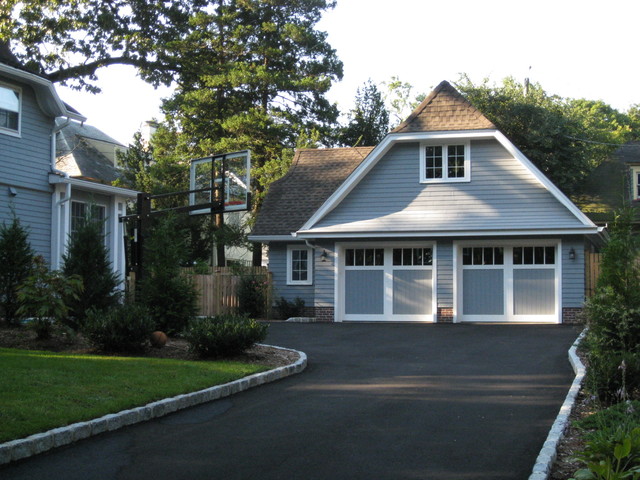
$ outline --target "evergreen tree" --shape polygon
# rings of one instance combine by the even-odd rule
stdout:
[[[18,289],[32,272],[34,253],[28,240],[28,232],[20,223],[19,219],[14,213],[12,222],[7,226],[4,222],[0,227],[0,304],[5,321],[10,325],[15,325],[20,318],[18,311],[20,304],[18,297]]]
[[[355,107],[350,113],[350,122],[343,130],[340,136],[340,143],[346,146],[372,146],[378,144],[389,131],[389,114],[386,110],[382,96],[376,85],[369,79],[362,88],[358,88],[355,103]]]
[[[136,301],[146,306],[154,319],[157,328],[167,333],[179,333],[184,330],[193,316],[197,313],[197,293],[193,285],[180,271],[181,264],[188,255],[184,236],[174,235],[177,227],[177,220],[175,216],[170,215],[159,220],[146,240],[144,254],[145,276],[140,283],[140,287],[136,294]]]
[[[75,329],[80,329],[89,309],[103,310],[118,304],[119,294],[117,287],[119,282],[108,259],[108,253],[103,232],[104,223],[96,218],[91,211],[94,208],[89,208],[85,221],[81,222],[77,230],[70,235],[67,252],[63,256],[63,264],[62,271],[65,276],[77,275],[82,278],[84,289],[83,294],[76,299],[71,297],[68,302],[70,317],[67,321],[69,326]]]

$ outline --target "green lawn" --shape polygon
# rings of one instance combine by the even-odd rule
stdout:
[[[263,366],[236,362],[212,361],[184,361],[163,359],[61,354],[46,352],[0,348],[0,443],[77,422],[88,420],[165,398],[206,388],[231,381],[258,372],[268,370]]]

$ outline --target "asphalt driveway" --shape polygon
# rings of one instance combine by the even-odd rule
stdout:
[[[566,354],[580,330],[569,326],[506,325],[354,324],[296,324],[272,323],[267,343],[299,349],[308,354],[308,368],[301,374],[224,399],[93,438],[0,469],[0,479],[64,479],[68,480],[183,479],[348,479],[521,480],[526,479],[574,377]]]

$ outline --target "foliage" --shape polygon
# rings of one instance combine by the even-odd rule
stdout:
[[[386,109],[382,95],[377,86],[369,79],[363,86],[357,90],[354,109],[349,113],[349,124],[343,128],[340,137],[340,143],[346,146],[360,146],[377,145],[389,131],[389,114]]]
[[[80,297],[67,299],[70,316],[65,319],[65,324],[75,330],[79,330],[89,310],[94,309],[102,310],[115,306],[119,299],[119,293],[117,289],[119,281],[111,266],[103,232],[104,222],[98,219],[91,213],[94,208],[89,208],[86,218],[70,236],[67,251],[63,256],[62,272],[66,276],[76,275],[82,278],[84,287],[83,293]]]
[[[244,315],[254,318],[260,318],[266,315],[268,304],[268,297],[270,288],[268,279],[264,276],[252,275],[241,275],[238,289],[238,295],[240,312]]]
[[[614,430],[620,425],[627,423],[634,425],[640,425],[640,401],[629,401],[618,403],[602,410],[598,411],[575,422],[575,426],[586,432],[597,429]]]
[[[0,431],[0,443],[26,437],[33,434],[82,421],[86,421],[162,399],[192,392],[229,382],[267,369],[262,365],[223,361],[189,361],[140,357],[136,358],[83,355],[10,349],[0,349],[0,363],[2,367],[0,378],[0,391],[2,395],[2,427]]]
[[[305,302],[302,298],[296,297],[293,301],[289,301],[283,297],[276,300],[275,306],[277,313],[279,319],[285,320],[289,318],[296,317],[300,317],[304,315]]]
[[[175,234],[177,221],[175,216],[168,216],[159,220],[146,240],[143,260],[145,267],[145,276],[141,281],[139,290],[135,299],[146,306],[155,322],[156,328],[169,334],[181,332],[188,324],[190,320],[197,312],[197,293],[191,280],[185,276],[181,275],[180,267],[186,255],[186,248],[184,238]]]
[[[5,321],[10,325],[16,325],[20,318],[17,312],[20,306],[18,299],[18,287],[31,273],[34,254],[28,239],[28,231],[21,225],[19,219],[14,215],[11,224],[7,225],[3,222],[0,226],[0,305]]]
[[[392,117],[391,122],[391,127],[394,128],[408,117],[411,112],[423,101],[426,96],[424,93],[412,94],[413,87],[410,83],[401,81],[398,76],[392,76],[388,82],[383,82],[383,86],[385,86],[387,90],[385,97],[390,113]]]
[[[69,309],[65,301],[69,299],[77,300],[83,289],[82,277],[75,275],[66,277],[57,271],[49,271],[42,257],[36,257],[32,273],[18,289],[18,299],[21,304],[18,310],[18,315],[33,317],[30,325],[35,329],[38,338],[42,339],[50,337],[53,325],[59,322],[68,315]]]
[[[626,419],[619,422],[612,422],[608,415],[602,415],[597,419],[601,422],[597,429],[588,433],[586,437],[585,448],[577,454],[577,458],[585,463],[587,467],[575,472],[575,480],[587,480],[594,479],[599,480],[636,479],[640,478],[640,428],[635,415],[635,420]],[[624,404],[629,413],[633,414],[633,406],[629,404]]]
[[[87,315],[83,331],[91,343],[102,351],[115,352],[138,352],[143,351],[148,341],[149,336],[156,326],[147,309],[144,305],[126,303],[103,310],[90,310]]]
[[[589,365],[586,373],[585,388],[593,395],[605,404],[620,402],[630,398],[640,398],[640,353],[599,352],[592,350],[589,354]]]
[[[455,87],[486,116],[547,176],[567,195],[580,194],[585,180],[592,170],[608,157],[619,145],[634,138],[631,117],[619,112],[600,101],[595,101],[568,99],[549,94],[537,83],[520,84],[511,77],[504,79],[502,85],[492,87],[486,79],[479,85],[473,83],[467,75],[462,75]]]
[[[96,72],[99,68],[115,64],[131,65],[137,68],[142,78],[155,84],[163,83],[169,84],[180,63],[179,52],[172,49],[175,41],[185,35],[195,27],[189,20],[202,8],[211,2],[195,0],[174,0],[167,2],[149,2],[145,0],[118,0],[107,2],[100,0],[79,0],[71,2],[60,0],[31,0],[27,2],[16,0],[4,0],[0,5],[0,40],[11,39],[13,49],[29,70],[43,75],[53,82],[59,82],[92,91],[100,91],[93,82],[97,80]]]
[[[268,325],[259,323],[252,319],[240,316],[223,315],[214,317],[208,317],[193,321],[185,336],[191,345],[191,349],[199,356],[203,358],[216,358],[233,356],[240,354],[256,343],[265,340],[267,333]]]
[[[589,331],[588,335],[590,348],[597,354],[607,354],[611,352],[638,352],[640,345],[640,269],[637,260],[640,249],[640,244],[632,229],[632,224],[634,213],[630,208],[616,213],[615,220],[610,227],[610,238],[603,251],[601,270],[596,293],[586,304]]]

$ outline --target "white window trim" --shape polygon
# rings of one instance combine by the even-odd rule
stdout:
[[[8,128],[0,127],[0,134],[3,134],[16,137],[21,137],[22,114],[23,98],[22,88],[13,85],[2,82],[0,82],[0,86],[14,91],[18,93],[19,106],[18,113],[18,127],[17,131]]]
[[[466,182],[470,182],[471,178],[470,145],[470,140],[461,140],[452,139],[446,142],[430,141],[421,142],[419,155],[420,167],[420,183],[443,183]],[[426,146],[441,146],[443,149],[443,178],[426,178]],[[464,169],[465,177],[448,178],[448,146],[464,145]]]
[[[632,201],[640,200],[640,187],[638,184],[638,176],[640,173],[640,166],[632,166],[631,169],[632,183],[631,181],[632,189]]]
[[[301,245],[287,245],[287,285],[313,285],[313,266],[314,252],[312,248]],[[293,280],[292,275],[292,261],[293,251],[299,251],[301,250],[307,251],[307,280]]]

